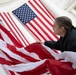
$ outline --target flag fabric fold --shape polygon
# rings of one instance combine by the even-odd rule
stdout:
[[[75,69],[76,67],[73,68],[73,63],[75,66],[75,62],[71,61],[72,57],[74,61],[76,59],[73,57],[73,53],[72,55],[70,51],[70,56],[68,51],[68,54],[67,52],[59,54],[47,47],[43,45],[38,43],[34,43],[29,45],[26,47],[20,46],[20,47],[15,44],[17,44],[19,43],[17,41],[13,40],[13,45],[12,45],[8,43],[4,40],[2,39],[6,38],[1,35],[4,35],[0,33],[0,64],[12,74],[10,75],[49,75],[47,74],[56,75],[74,75],[75,71]],[[9,31],[8,33],[7,30],[1,25],[0,26],[0,32],[2,31],[7,35],[10,40],[12,36]],[[71,58],[71,60],[70,58],[68,62],[68,59],[65,59],[65,54],[69,55]],[[66,60],[66,62],[62,62],[65,60]],[[11,37],[8,36],[11,35]],[[17,42],[15,43],[14,42],[14,41]],[[4,31],[6,30],[6,32]],[[75,53],[74,55],[76,55]]]

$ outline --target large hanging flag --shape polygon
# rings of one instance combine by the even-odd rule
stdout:
[[[17,24],[12,17],[10,13],[6,12],[0,12],[0,21],[1,19],[0,24],[1,24],[5,26],[9,31],[11,34],[12,32],[12,34],[16,39],[16,40],[24,46],[26,46],[30,44],[30,43],[21,31],[18,27]]]
[[[25,25],[23,26],[26,26],[37,39],[42,41],[49,40],[57,40],[58,38],[53,32],[52,26],[53,27],[54,18],[45,7],[41,2],[40,0],[29,0],[29,1],[18,8],[13,11],[12,11],[16,16],[19,20],[21,22]]]

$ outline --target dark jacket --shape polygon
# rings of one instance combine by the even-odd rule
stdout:
[[[68,30],[68,31],[65,36],[66,37],[59,37],[61,38],[57,41],[52,41],[54,42],[49,41],[45,41],[45,43],[44,44],[52,49],[55,49],[63,51],[61,52],[66,51],[72,51],[76,52],[76,30],[72,29]]]

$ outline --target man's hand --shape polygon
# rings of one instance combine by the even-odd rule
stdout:
[[[41,41],[37,41],[37,43],[42,44],[43,44],[45,43]]]

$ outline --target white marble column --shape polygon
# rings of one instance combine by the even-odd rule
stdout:
[[[51,13],[54,17],[63,16],[61,15],[66,15],[67,17],[68,13],[56,5],[53,1],[49,0],[48,1],[46,0],[41,0],[42,2]]]
[[[71,18],[72,21],[74,26],[76,27],[76,17],[74,16],[70,13],[65,10],[57,5],[57,4],[53,2],[55,1],[47,0],[49,1],[45,0],[41,0],[42,2],[49,11],[50,13],[51,11],[51,13],[55,18],[61,16],[69,16],[67,17]],[[63,1],[64,0],[62,0],[62,1]]]

